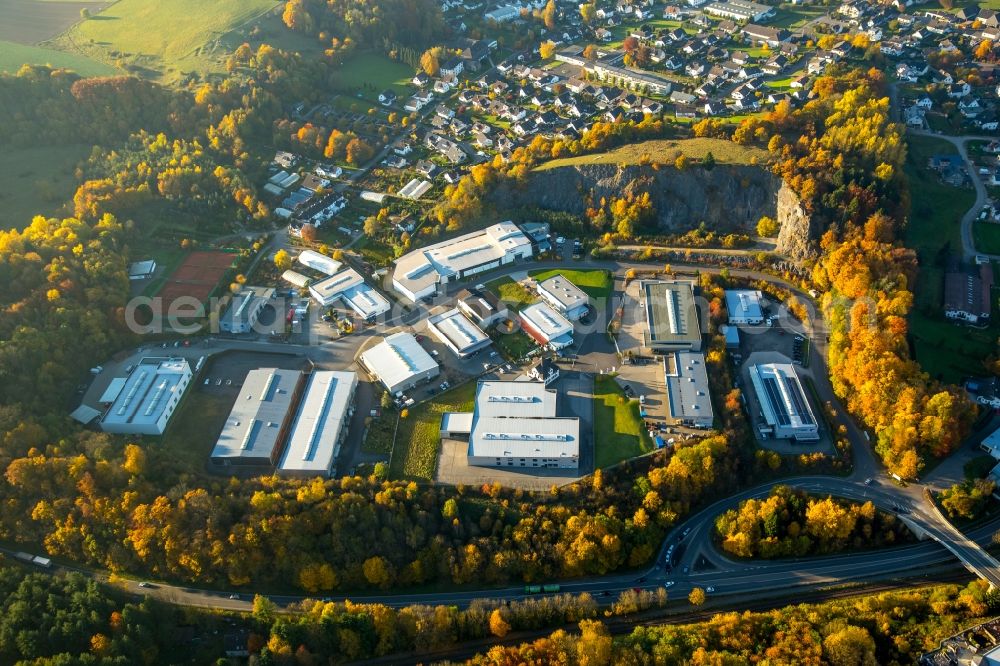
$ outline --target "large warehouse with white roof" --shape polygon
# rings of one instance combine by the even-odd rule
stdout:
[[[668,415],[674,424],[685,425],[700,428],[711,428],[714,421],[714,412],[709,391],[709,387],[704,355],[700,352],[677,351],[664,354],[664,365]]]
[[[327,275],[333,275],[339,271],[342,264],[336,260],[312,250],[306,249],[299,254],[297,259],[299,263],[312,269]]]
[[[412,334],[405,332],[399,332],[384,338],[382,342],[365,351],[360,357],[361,364],[393,394],[407,390],[420,383],[432,379],[440,373],[440,369],[436,361],[418,342]]]
[[[333,476],[336,459],[350,426],[350,421],[354,411],[354,399],[358,381],[356,373],[343,371],[314,371],[309,376],[277,470],[279,474],[295,476]]]
[[[393,275],[393,287],[402,295],[413,302],[437,293],[438,285],[461,279],[532,256],[533,248],[530,238],[513,222],[502,222],[489,227],[413,251],[396,260]]]
[[[695,300],[693,283],[689,281],[677,281],[658,280],[641,282],[641,291],[646,318],[646,329],[644,333],[644,345],[655,353],[661,353],[678,350],[688,350],[699,351],[703,345]]]
[[[764,322],[763,305],[763,299],[762,292],[758,290],[726,290],[725,295],[728,314],[728,323],[732,325],[759,325]]]
[[[767,426],[761,430],[762,434],[768,434],[777,439],[793,439],[797,441],[814,441],[819,439],[818,424],[793,365],[785,363],[770,363],[750,366],[749,374]]]
[[[428,329],[439,340],[461,358],[466,358],[489,346],[492,342],[487,335],[456,308],[455,308],[431,317],[428,321]]]
[[[123,381],[111,382],[118,390],[114,392],[105,392],[101,399],[111,403],[101,419],[100,426],[106,433],[162,435],[192,378],[192,371],[187,360],[182,358],[147,357],[141,360]]]
[[[580,420],[576,417],[557,417],[557,392],[546,388],[544,383],[523,381],[481,381],[478,386],[471,420],[466,413],[451,413],[443,415],[441,426],[443,437],[469,437],[468,460],[469,465],[496,467],[560,468],[575,469],[579,466],[580,441]]]
[[[252,369],[246,377],[210,457],[212,464],[218,467],[271,467],[277,462],[281,447],[290,426],[293,406],[301,390],[302,373],[298,370],[270,368]]]
[[[310,285],[309,290],[314,300],[322,307],[329,307],[339,300],[349,307],[360,317],[367,320],[376,317],[389,311],[391,306],[387,299],[375,289],[366,283],[361,275],[352,268],[347,268],[331,276]]]

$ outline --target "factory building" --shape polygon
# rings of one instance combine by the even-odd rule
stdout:
[[[351,419],[354,413],[355,397],[358,382],[356,373],[344,371],[317,371],[309,375],[276,472],[282,475],[311,477],[316,476],[329,477],[335,473],[335,464],[343,442],[349,432]]]
[[[711,428],[714,421],[714,413],[710,395],[704,355],[700,352],[676,351],[664,354],[664,366],[668,416],[674,424],[700,428]]]
[[[536,289],[540,297],[558,312],[571,321],[577,321],[587,312],[589,305],[588,297],[579,287],[560,275],[556,275],[537,284]]]
[[[385,338],[382,342],[367,350],[360,357],[361,363],[372,376],[383,384],[391,394],[399,393],[439,375],[440,369],[436,361],[417,341],[411,333],[399,332]]]
[[[101,399],[102,403],[109,404],[100,421],[100,428],[106,432],[120,434],[162,435],[192,378],[192,370],[187,360],[182,358],[147,357],[141,360],[129,373],[127,377],[114,380]]]
[[[428,321],[428,330],[441,342],[461,358],[467,358],[487,347],[491,344],[490,338],[477,326],[462,314],[456,307],[443,313],[431,317]]]
[[[640,289],[642,304],[646,317],[646,327],[643,334],[645,347],[654,353],[665,353],[671,351],[700,351],[702,347],[702,339],[697,309],[694,298],[694,284],[689,281],[656,280],[641,282]]]
[[[749,373],[765,422],[759,429],[762,435],[780,439],[793,439],[797,441],[815,441],[819,439],[818,424],[793,365],[772,363],[751,366]]]
[[[231,300],[227,309],[219,321],[220,330],[228,333],[239,334],[251,332],[259,317],[261,311],[264,307],[274,296],[275,292],[274,288],[252,287],[244,287],[235,294]]]
[[[761,291],[757,290],[726,290],[725,295],[728,314],[728,324],[733,325],[759,325],[764,323],[763,298]]]
[[[523,308],[519,314],[522,330],[540,345],[549,347],[554,350],[560,350],[573,344],[573,327],[572,323],[544,302],[538,302]]]

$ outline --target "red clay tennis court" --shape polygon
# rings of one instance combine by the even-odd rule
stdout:
[[[235,254],[226,252],[195,251],[188,255],[180,265],[175,269],[157,295],[167,308],[173,300],[183,296],[195,298],[202,302],[206,300],[233,262]]]

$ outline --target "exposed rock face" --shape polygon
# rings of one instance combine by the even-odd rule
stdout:
[[[695,167],[680,171],[671,167],[629,166],[594,164],[568,167],[532,172],[526,184],[513,189],[501,188],[493,194],[497,206],[533,206],[583,215],[588,205],[597,205],[600,201],[648,191],[656,211],[658,225],[665,232],[682,233],[703,223],[709,228],[724,232],[742,232],[754,234],[757,221],[765,215],[775,218],[781,225],[778,247],[791,258],[801,259],[810,254],[810,241],[817,237],[812,222],[802,209],[794,192],[778,177],[760,167],[719,165],[710,171]]]
[[[806,213],[797,194],[783,181],[777,195],[777,215],[776,220],[781,224],[776,247],[778,253],[797,261],[813,256],[816,252],[814,241],[818,238],[822,231],[816,219]]]

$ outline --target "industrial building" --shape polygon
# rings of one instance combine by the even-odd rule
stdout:
[[[668,417],[674,424],[700,428],[711,428],[714,421],[714,412],[709,391],[709,387],[704,355],[700,352],[676,351],[664,355],[664,366]]]
[[[361,363],[372,376],[382,383],[391,394],[399,393],[439,375],[440,369],[437,363],[429,353],[421,347],[412,334],[405,332],[401,332],[385,337],[382,342],[367,350],[360,357]]]
[[[733,325],[761,325],[764,321],[762,292],[758,290],[726,290],[725,295],[728,314],[728,324]]]
[[[819,439],[818,424],[793,365],[789,364],[770,363],[751,366],[749,370],[750,377],[766,424],[762,424],[759,428],[761,435],[772,437],[776,439],[793,439],[797,441],[815,441]]]
[[[461,358],[467,358],[487,347],[491,344],[490,338],[477,326],[462,314],[456,307],[445,312],[431,317],[428,321],[428,330],[440,341]]]
[[[462,289],[456,296],[457,307],[472,321],[484,330],[508,318],[509,314],[507,306],[494,294],[488,290],[472,289]]]
[[[294,476],[332,476],[335,472],[335,463],[343,442],[349,431],[358,381],[356,373],[344,371],[314,371],[309,376],[277,468],[278,474]]]
[[[295,271],[289,269],[283,272],[281,278],[285,281],[300,289],[307,287],[311,283],[311,279]]]
[[[120,434],[162,435],[192,378],[192,370],[187,360],[183,358],[148,357],[141,359],[126,377],[113,379],[110,387],[101,398],[101,403],[108,405],[99,425],[104,432]]]
[[[274,296],[275,292],[274,288],[252,287],[244,287],[235,294],[231,300],[227,309],[219,321],[220,331],[237,334],[246,333],[251,331],[258,320],[261,310]]]
[[[560,275],[556,275],[537,284],[536,289],[540,297],[558,312],[571,321],[577,321],[587,312],[589,305],[588,297],[579,287]]]
[[[567,347],[573,343],[573,324],[547,304],[543,302],[538,302],[523,308],[519,314],[522,330],[539,344],[557,350]]]
[[[341,267],[341,263],[327,256],[312,250],[306,249],[301,252],[298,256],[297,261],[301,264],[326,275],[331,276],[337,273]]]
[[[694,284],[689,281],[659,281],[643,281],[640,285],[641,296],[646,317],[646,328],[643,334],[645,347],[655,353],[662,353],[679,350],[700,351],[702,346],[702,338],[697,309],[694,298]]]
[[[529,237],[513,222],[502,222],[489,227],[410,252],[396,260],[393,275],[393,287],[402,295],[413,302],[435,294],[439,285],[471,276],[532,256],[534,248]]]
[[[950,320],[966,322],[975,325],[984,325],[988,323],[991,315],[992,306],[991,291],[993,284],[992,264],[986,263],[973,270],[950,270],[946,272],[943,303],[944,315]]]
[[[578,417],[557,417],[557,392],[546,388],[545,383],[526,381],[482,381],[478,384],[473,413],[444,413],[441,424],[442,438],[469,438],[467,457],[469,464],[478,466],[575,469],[579,466],[580,424]]]
[[[730,0],[723,2],[711,2],[703,9],[707,14],[718,17],[731,19],[735,21],[748,21],[756,23],[764,20],[774,15],[775,11],[773,7],[747,0]]]
[[[331,307],[338,299],[351,309],[362,319],[369,320],[389,311],[391,307],[389,301],[375,289],[366,283],[361,275],[352,268],[346,268],[331,276],[310,285],[309,290],[312,297],[321,307]]]
[[[210,456],[211,463],[218,467],[271,467],[276,464],[292,421],[293,407],[302,389],[303,377],[302,371],[272,368],[262,368],[249,371]]]

